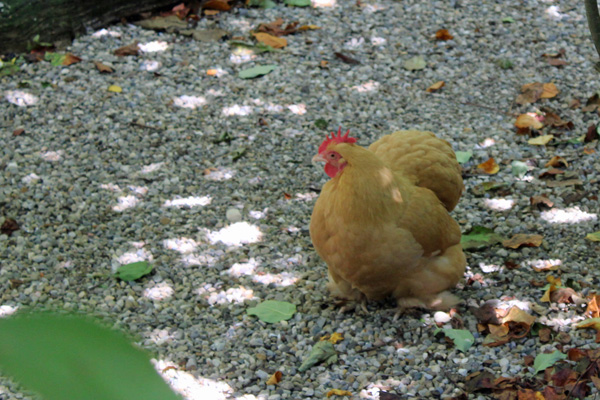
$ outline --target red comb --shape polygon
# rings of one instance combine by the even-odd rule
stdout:
[[[344,136],[342,136],[341,131],[341,125],[338,130],[337,136],[331,131],[331,138],[327,134],[326,138],[319,147],[318,152],[320,153],[324,151],[328,146],[331,142],[340,143],[349,143],[351,144],[356,142],[358,140],[355,138],[349,137],[349,128]]]

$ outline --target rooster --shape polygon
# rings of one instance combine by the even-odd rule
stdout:
[[[429,132],[412,130],[400,131],[384,136],[366,149],[355,144],[356,139],[342,134],[340,128],[336,136],[333,132],[321,144],[313,161],[325,162],[325,172],[331,179],[324,185],[313,211],[310,224],[310,235],[316,251],[328,266],[329,288],[334,296],[362,303],[364,310],[366,300],[382,300],[388,297],[395,297],[400,311],[409,308],[420,308],[446,310],[458,303],[458,298],[447,291],[455,286],[464,274],[466,262],[460,243],[461,235],[458,223],[448,214],[457,204],[464,188],[459,165],[450,144]]]

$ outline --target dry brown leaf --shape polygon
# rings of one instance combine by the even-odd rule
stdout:
[[[565,158],[561,156],[553,156],[545,165],[545,167],[568,167],[569,165]]]
[[[544,83],[543,86],[543,90],[541,96],[541,98],[552,98],[558,95],[559,91],[555,84],[553,83]]]
[[[14,232],[20,229],[20,227],[18,223],[14,219],[10,218],[6,218],[0,227],[0,233],[5,234],[8,236],[11,236],[13,232]]]
[[[578,186],[583,185],[583,181],[580,179],[575,179],[570,179],[559,181],[552,180],[547,182],[547,186],[550,187],[557,187],[574,186]]]
[[[545,145],[549,143],[555,137],[552,135],[542,135],[537,137],[529,139],[528,143],[532,145]]]
[[[555,176],[560,174],[564,174],[565,172],[566,171],[559,169],[555,168],[551,168],[539,175],[539,178],[543,179],[551,176]]]
[[[559,269],[559,268],[561,264],[558,262],[554,260],[540,260],[539,262],[533,263],[531,265],[532,269],[537,272],[544,272],[553,271]],[[543,284],[540,286],[544,286]]]
[[[539,247],[543,240],[543,236],[535,234],[517,234],[509,239],[502,242],[503,246],[506,247],[516,249],[523,246],[528,247]]]
[[[590,294],[588,297],[588,301],[587,308],[585,312],[585,315],[589,318],[600,318],[600,295],[593,293],[595,294]]]
[[[570,64],[566,61],[561,59],[555,58],[548,58],[547,60],[549,65],[556,66],[562,66]]]
[[[589,154],[594,154],[596,152],[595,149],[591,148],[584,148],[583,150],[584,154],[591,155]]]
[[[523,85],[521,89],[522,93],[517,97],[516,102],[519,104],[528,104],[533,103],[542,98],[553,98],[560,92],[554,83],[545,83],[536,82]]]
[[[591,142],[598,139],[600,136],[598,133],[597,127],[594,123],[593,125],[589,126],[586,134],[584,140],[585,143]]]
[[[352,396],[352,393],[348,391],[339,389],[332,389],[328,391],[326,395],[328,398],[335,395],[336,396]]]
[[[587,112],[592,112],[597,110],[600,105],[600,97],[597,91],[595,94],[590,97],[586,100],[586,104],[583,108],[582,106],[582,111]]]
[[[575,98],[571,100],[568,107],[571,109],[573,109],[577,108],[581,106],[581,104],[580,100]]]
[[[557,288],[556,290],[550,293],[551,302],[556,303],[575,303],[575,300],[581,297],[571,288]]]
[[[111,73],[115,71],[110,67],[100,62],[96,61],[95,60],[94,64],[97,70],[102,73]]]
[[[548,282],[550,284],[548,288],[545,292],[540,300],[540,301],[545,302],[551,302],[551,296],[552,292],[556,290],[558,287],[562,286],[561,280],[560,278],[556,278],[551,275],[546,278]]]
[[[207,16],[213,16],[218,14],[222,11],[211,9],[205,9],[204,11],[204,15]]]
[[[292,195],[285,192],[282,194],[284,194],[284,198],[287,200],[291,200],[292,199]]]
[[[357,60],[342,53],[338,52],[334,52],[334,55],[340,59],[345,63],[354,65],[356,64],[360,64],[360,61]]]
[[[436,39],[442,41],[447,41],[453,39],[453,35],[451,35],[447,29],[441,29],[437,31],[435,35]]]
[[[298,22],[294,22],[290,23],[284,28],[282,28],[283,22],[284,22],[282,18],[278,18],[278,19],[272,22],[268,23],[262,23],[257,27],[257,32],[262,32],[270,34],[276,36],[281,36],[295,33],[295,32],[300,29],[296,29]],[[312,29],[309,27],[315,27],[314,29],[320,29],[313,25],[305,25],[303,30]]]
[[[445,82],[443,81],[437,81],[437,82],[433,84],[425,90],[428,92],[434,92],[442,88],[445,84]]]
[[[19,136],[25,133],[25,129],[21,128],[17,129],[16,129],[12,132],[12,136]]]
[[[572,121],[566,121],[561,118],[558,114],[551,109],[546,107],[542,107],[541,109],[544,114],[543,121],[546,126],[550,126],[562,129],[570,130],[574,129],[574,125]]]
[[[328,63],[329,65],[329,62],[325,60],[321,60],[320,63],[320,68],[327,69],[329,68]]]
[[[201,6],[205,9],[210,9],[222,11],[228,11],[232,8],[231,7],[228,2],[228,0],[206,0]]]
[[[67,53],[61,65],[68,66],[82,61],[82,59],[70,53]]]
[[[287,39],[278,37],[265,33],[260,32],[253,34],[258,41],[270,46],[276,49],[282,48],[287,46]]]
[[[322,28],[316,25],[310,24],[306,25],[303,25],[297,28],[298,31],[315,30],[317,30],[322,29]]]
[[[541,343],[546,343],[550,342],[552,330],[550,328],[544,327],[545,328],[541,328],[538,333],[539,338]]]
[[[115,55],[120,56],[138,55],[139,53],[138,42],[136,41],[126,46],[121,47],[115,50],[114,53]]]
[[[483,171],[488,174],[495,174],[500,171],[499,170],[499,166],[496,162],[494,158],[491,158],[486,161],[478,165],[477,168]]]
[[[530,202],[531,206],[536,206],[539,208],[538,209],[543,207],[552,208],[554,204],[553,202],[549,200],[546,196],[542,195],[538,195],[530,197]]]
[[[282,373],[281,371],[277,371],[272,375],[270,376],[266,383],[268,385],[275,385],[279,383],[282,379]]]
[[[522,114],[518,116],[515,122],[515,126],[520,129],[527,129],[531,128],[537,130],[542,129],[544,125],[537,117],[537,115],[533,113],[525,113],[527,114]]]

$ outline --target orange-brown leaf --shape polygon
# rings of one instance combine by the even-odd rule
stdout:
[[[478,165],[477,168],[483,171],[488,174],[495,174],[500,171],[499,170],[499,166],[496,162],[494,158],[491,158],[486,161]]]
[[[451,35],[447,29],[441,29],[437,31],[435,35],[436,39],[442,41],[447,41],[453,39],[453,35]]]
[[[593,293],[595,294],[590,294],[588,297],[588,301],[587,308],[585,314],[585,315],[590,318],[600,318],[600,295]]]
[[[115,71],[110,67],[100,62],[96,61],[95,60],[94,64],[97,70],[102,73],[111,73]]]
[[[231,7],[228,2],[228,0],[208,0],[203,3],[202,7],[205,9],[210,9],[222,11],[228,11],[232,8]]]
[[[336,396],[352,396],[352,393],[348,391],[339,389],[332,389],[328,391],[326,395],[328,398],[335,395]]]
[[[121,47],[115,50],[114,53],[115,55],[120,56],[138,55],[139,53],[138,42],[136,41],[126,46]]]
[[[525,129],[530,128],[538,130],[543,128],[543,124],[537,117],[534,113],[527,113],[525,114],[520,114],[517,118],[515,122],[515,126],[520,129]]]
[[[253,34],[258,41],[277,49],[287,46],[287,39],[278,37],[265,33],[260,32]]]
[[[508,240],[503,241],[503,246],[506,247],[516,249],[523,246],[528,247],[539,247],[543,240],[543,236],[535,234],[516,234]]]
[[[539,208],[538,209],[543,207],[552,208],[554,204],[553,202],[549,200],[546,196],[542,195],[538,195],[530,197],[530,203],[532,206],[536,206]]]
[[[62,65],[68,66],[76,63],[80,62],[82,59],[70,53],[67,53],[62,63]]]
[[[266,383],[268,385],[275,385],[279,383],[282,379],[282,373],[281,371],[277,371],[272,375],[270,376]]]
[[[545,165],[545,167],[568,167],[569,165],[567,161],[563,157],[559,156],[553,156]]]
[[[425,90],[428,92],[434,92],[442,88],[445,84],[445,82],[443,81],[437,81],[437,82],[433,84]]]

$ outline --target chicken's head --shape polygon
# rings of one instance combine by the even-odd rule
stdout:
[[[332,178],[336,176],[346,166],[347,162],[338,152],[331,148],[335,145],[341,143],[347,143],[352,144],[356,142],[356,138],[349,137],[349,130],[342,136],[341,131],[341,127],[339,127],[337,135],[333,132],[331,132],[331,138],[328,134],[326,138],[319,147],[317,155],[313,157],[312,161],[318,161],[325,162],[325,166],[324,168],[327,175]]]

